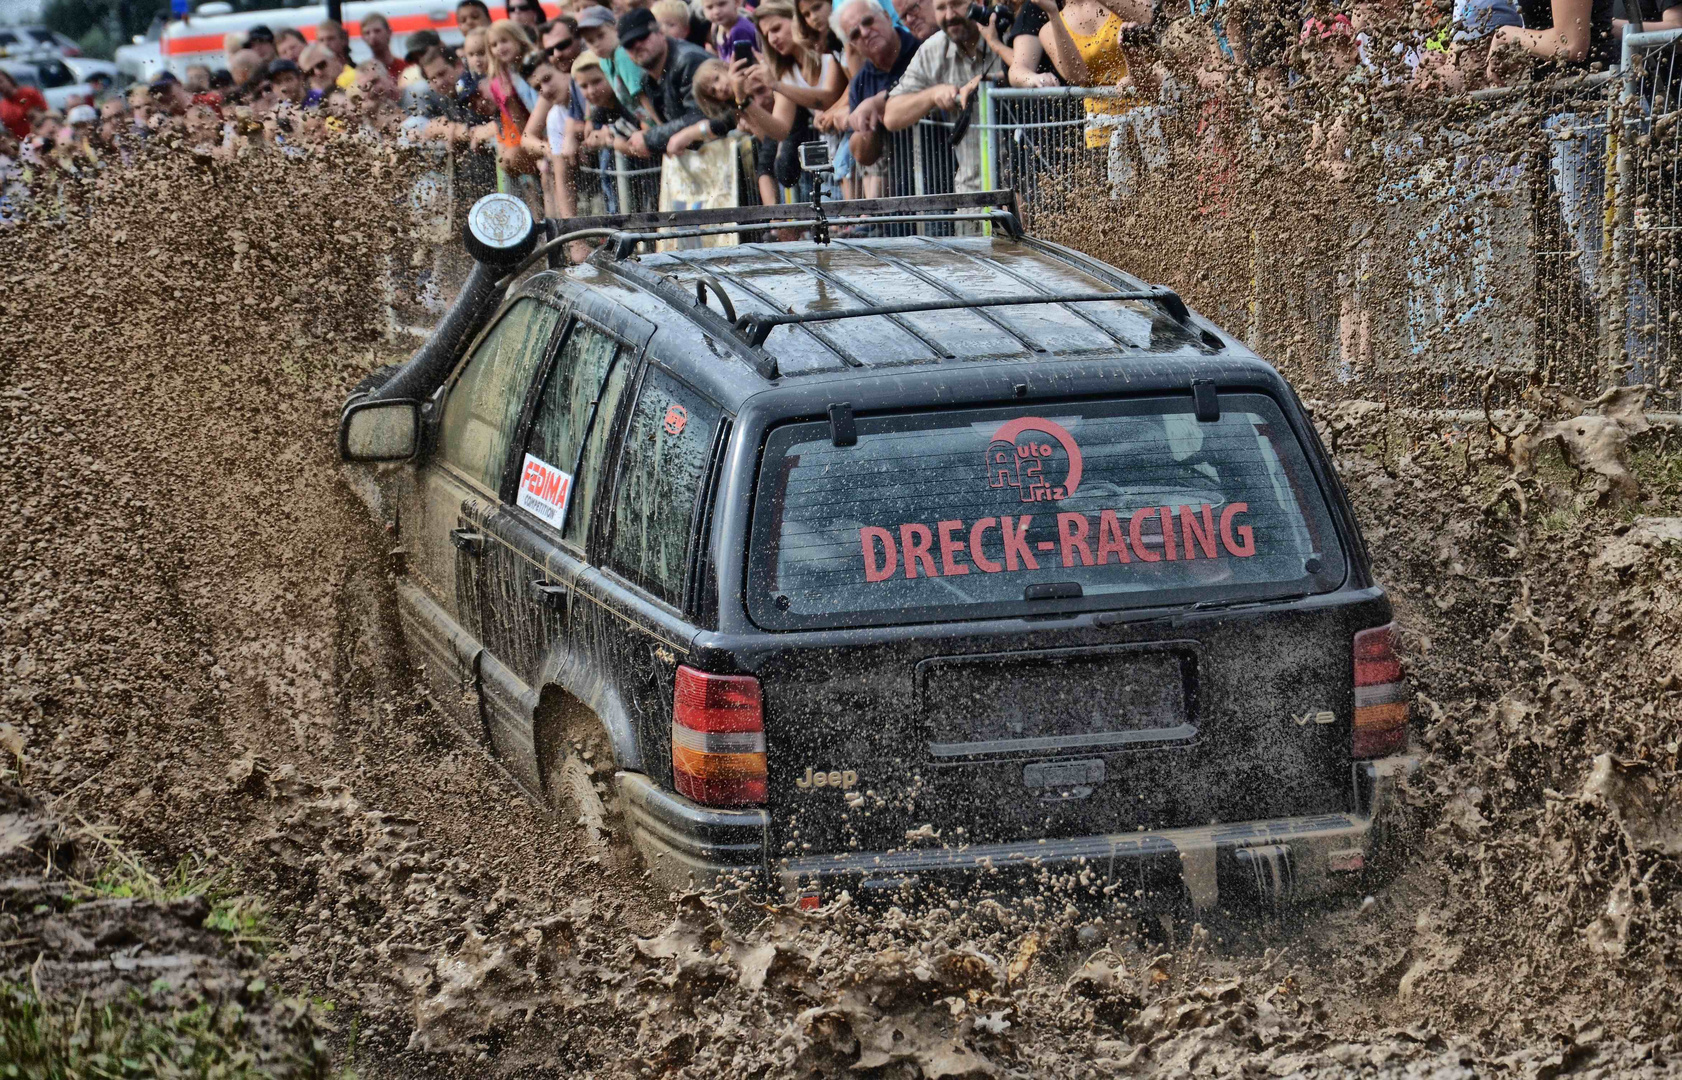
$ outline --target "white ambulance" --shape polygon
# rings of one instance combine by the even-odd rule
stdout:
[[[326,18],[325,4],[234,12],[224,3],[203,3],[190,17],[168,23],[156,42],[156,58],[147,55],[150,41],[118,49],[120,66],[133,71],[131,77],[149,80],[165,69],[182,78],[188,65],[203,64],[213,69],[227,66],[226,38],[231,32],[243,34],[260,24],[277,33],[285,27],[297,27],[309,41],[315,41],[317,25]],[[454,0],[359,0],[342,4],[344,24],[351,40],[352,60],[359,62],[371,54],[360,38],[361,16],[377,11],[389,20],[393,33],[392,52],[402,57],[406,35],[425,28],[437,32],[446,44],[459,44],[463,38],[456,24]],[[493,21],[506,18],[506,0],[486,0]],[[549,18],[558,13],[561,7],[553,1],[543,4]]]

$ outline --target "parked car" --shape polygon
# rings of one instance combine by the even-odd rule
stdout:
[[[109,86],[121,88],[127,81],[122,76],[116,64],[110,61],[81,57],[64,57],[63,62],[73,74],[77,82],[92,84],[94,79],[103,78]]]
[[[0,26],[0,57],[11,59],[34,58],[43,55],[66,57],[80,57],[81,50],[75,41],[66,36],[39,25],[16,25],[12,26]]]
[[[438,706],[483,739],[529,791],[585,825],[586,844],[633,843],[659,881],[673,887],[743,876],[802,906],[948,886],[970,897],[1062,886],[1094,906],[1241,907],[1356,885],[1382,839],[1393,777],[1406,766],[1409,695],[1396,655],[1390,615],[1347,498],[1297,396],[1276,370],[1164,289],[1019,230],[1008,192],[830,204],[827,222],[894,229],[888,211],[994,226],[991,237],[917,235],[747,244],[635,254],[658,227],[687,238],[808,212],[789,206],[570,221],[563,228],[621,230],[584,264],[528,274],[504,297],[523,203],[490,195],[473,209],[476,270],[446,320],[410,362],[351,396],[340,430],[343,453],[354,481],[401,549],[398,597],[407,638]]]

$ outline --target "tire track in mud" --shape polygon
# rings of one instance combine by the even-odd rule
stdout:
[[[407,677],[386,582],[388,544],[339,479],[330,436],[344,390],[393,354],[379,339],[381,262],[410,225],[395,205],[366,194],[393,188],[403,163],[348,147],[321,156],[203,165],[159,154],[85,197],[86,219],[0,232],[0,305],[10,358],[0,376],[6,511],[0,518],[6,720],[25,734],[33,784],[62,811],[112,823],[159,867],[197,854],[267,901],[280,945],[268,961],[274,980],[336,1003],[322,1018],[365,1075],[845,1075],[857,1070],[895,1076],[1300,1073],[1549,1074],[1584,1066],[1662,1072],[1676,1046],[1676,821],[1678,550],[1660,525],[1629,525],[1547,462],[1515,475],[1487,434],[1381,415],[1359,401],[1317,406],[1397,607],[1420,689],[1426,771],[1412,790],[1420,852],[1375,902],[1253,925],[1227,944],[1203,934],[1161,950],[1046,906],[1038,919],[960,903],[918,917],[724,910],[695,897],[666,909],[573,857],[566,830],[526,802],[476,745],[426,709]],[[1643,516],[1660,519],[1682,506],[1682,476],[1635,431]],[[1547,415],[1571,417],[1584,406],[1554,402]]]

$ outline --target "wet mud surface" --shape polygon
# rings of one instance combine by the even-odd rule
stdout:
[[[372,526],[335,464],[331,435],[346,388],[399,353],[385,341],[379,282],[409,219],[383,192],[400,164],[351,154],[206,166],[162,156],[80,196],[78,217],[0,232],[0,396],[2,721],[22,744],[25,791],[0,803],[1,912],[14,938],[58,936],[62,947],[0,945],[0,979],[120,956],[219,955],[182,993],[217,994],[215,967],[318,999],[299,1024],[360,1076],[1660,1075],[1682,1070],[1682,861],[1677,779],[1682,688],[1682,479],[1672,430],[1645,414],[1639,392],[1593,402],[1540,396],[1488,423],[1364,401],[1362,387],[1303,381],[1396,607],[1416,704],[1421,771],[1406,790],[1412,851],[1370,898],[1240,924],[1179,927],[1166,943],[1066,913],[1054,895],[1028,913],[956,903],[918,915],[772,910],[653,896],[578,855],[578,837],[525,799],[480,747],[428,708],[411,683],[388,588],[389,539]],[[153,911],[117,947],[81,914],[33,911],[54,829],[100,822],[156,868],[195,858],[267,908],[266,954],[207,940],[192,906]],[[42,993],[117,993],[112,973],[44,978]]]

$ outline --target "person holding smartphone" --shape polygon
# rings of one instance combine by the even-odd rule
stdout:
[[[759,52],[758,34],[753,22],[741,13],[738,0],[703,0],[703,10],[712,27],[709,49],[727,64],[734,62],[741,49],[745,48],[745,54],[750,58]]]

